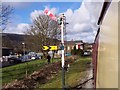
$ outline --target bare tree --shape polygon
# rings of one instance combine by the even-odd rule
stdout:
[[[9,22],[10,17],[13,12],[13,8],[12,7],[8,5],[9,6],[3,5],[1,3],[0,8],[1,8],[0,21],[0,26],[2,31],[6,29],[6,27]]]
[[[39,15],[39,17],[37,17],[34,19],[33,20],[33,25],[31,25],[31,28],[27,30],[26,34],[29,35],[28,38],[26,38],[27,47],[30,49],[31,47],[31,51],[33,49],[36,51],[40,51],[38,50],[42,51],[42,47],[45,45],[56,45],[57,43],[56,39],[59,39],[60,31],[59,25],[58,25],[56,21],[51,20],[47,15]],[[44,50],[43,53],[45,52]],[[46,52],[48,52],[47,50]]]

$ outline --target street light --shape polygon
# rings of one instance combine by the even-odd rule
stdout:
[[[25,62],[25,44],[26,43],[22,42],[23,48],[23,59]],[[28,63],[26,61],[26,76],[27,78],[28,68]]]
[[[23,59],[25,62],[25,44],[26,43],[22,42],[23,48]]]

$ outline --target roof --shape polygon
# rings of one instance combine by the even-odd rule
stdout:
[[[65,44],[69,45],[73,45],[77,43],[83,43],[83,41],[81,40],[77,40],[79,41],[65,41]]]
[[[10,49],[12,48],[6,47],[2,47],[2,49]]]

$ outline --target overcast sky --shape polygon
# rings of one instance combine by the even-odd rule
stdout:
[[[64,13],[67,19],[68,24],[69,23],[66,28],[67,32],[67,40],[82,40],[86,42],[93,42],[94,38],[95,38],[96,32],[98,28],[97,23],[97,21],[99,17],[102,5],[102,2],[91,2],[91,0],[86,0],[90,2],[81,1],[83,2],[79,2],[45,2],[19,2],[3,3],[4,5],[9,4],[15,8],[14,11],[13,16],[12,14],[11,22],[8,26],[8,28],[3,32],[7,33],[11,33],[24,34],[23,32],[27,29],[25,28],[29,28],[29,26],[32,22],[31,23],[32,18],[36,17],[37,16],[42,13],[46,9],[44,8],[48,8],[52,13],[59,15],[60,13]]]

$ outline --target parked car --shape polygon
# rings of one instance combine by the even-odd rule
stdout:
[[[3,58],[1,56],[0,58],[0,62],[3,62]]]
[[[30,55],[24,55],[19,58],[23,61],[22,62],[28,61],[32,58],[31,57]]]
[[[86,56],[90,56],[91,54],[91,52],[87,51],[85,51],[83,55]]]
[[[23,61],[19,58],[15,57],[10,57],[9,59],[8,57],[8,62],[10,62],[10,64],[17,64],[22,62]]]
[[[35,54],[31,56],[32,61],[33,60],[40,59],[40,56],[36,54]]]
[[[71,54],[69,53],[65,53],[65,56],[71,56]]]
[[[36,59],[35,56],[32,56],[31,59],[34,60]]]

